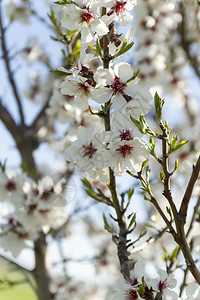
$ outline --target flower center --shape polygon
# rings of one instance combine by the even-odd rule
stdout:
[[[130,157],[131,153],[132,153],[133,147],[132,147],[129,145],[124,145],[120,146],[120,148],[118,149],[119,153],[124,157],[122,158],[129,157]]]
[[[94,148],[96,147],[94,147],[92,142],[89,142],[91,143],[87,146],[83,145],[84,149],[84,156],[83,154],[84,157],[89,156],[87,157],[92,158],[94,154],[94,153],[98,150]]]
[[[133,286],[134,286],[138,284],[139,283],[136,277],[134,277],[134,278],[129,280],[129,281],[132,287]]]
[[[130,291],[127,291],[127,295],[126,299],[129,300],[134,300],[138,299],[138,295],[136,291],[132,290],[128,290]]]
[[[90,25],[91,21],[93,18],[92,14],[89,12],[85,13],[84,12],[81,16],[82,23],[88,23],[86,24]]]
[[[167,289],[167,283],[165,281],[163,282],[160,281],[158,285],[158,289],[161,291],[165,289],[166,287]]]
[[[53,187],[52,188],[48,190],[44,190],[41,196],[41,199],[44,200],[48,200],[48,199],[52,194],[54,192]]]
[[[125,11],[125,4],[128,2],[124,1],[116,1],[116,4],[113,8],[113,9],[117,15],[118,15],[124,11]]]
[[[16,191],[16,183],[13,181],[12,180],[8,181],[8,182],[5,187],[6,187],[6,189],[10,192],[14,191],[15,189]]]
[[[88,95],[89,91],[89,86],[88,86],[83,83],[78,83],[79,89],[84,95]]]
[[[126,87],[126,83],[122,82],[119,77],[115,76],[113,81],[111,85],[112,91],[113,89],[114,94],[121,93],[122,93],[125,87]]]
[[[128,141],[133,139],[132,135],[130,131],[131,130],[124,130],[123,128],[123,131],[120,131],[120,136],[118,136],[122,139],[120,140],[127,140]]]

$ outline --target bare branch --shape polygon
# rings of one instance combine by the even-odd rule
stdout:
[[[193,166],[193,170],[185,192],[184,196],[182,200],[181,205],[179,212],[179,214],[183,222],[184,223],[185,223],[187,215],[188,206],[193,192],[194,187],[199,177],[200,173],[200,155],[195,166]]]
[[[181,1],[181,5],[180,6],[181,10],[182,20],[181,22],[179,31],[181,36],[181,45],[190,63],[192,68],[194,69],[196,75],[200,80],[200,75],[199,66],[198,57],[191,54],[190,49],[190,42],[186,40],[186,21],[187,23],[186,16],[183,1]]]
[[[1,98],[0,100],[0,118],[4,124],[7,129],[13,137],[14,139],[15,140],[19,130],[17,125],[16,124],[14,120],[9,112],[6,107],[4,107],[1,101]]]
[[[1,253],[0,255],[0,259],[1,259],[7,263],[12,265],[16,268],[20,270],[23,270],[27,272],[31,272],[33,271],[26,268],[20,264],[3,255]]]
[[[41,128],[42,124],[43,126],[46,121],[45,114],[47,107],[48,109],[49,103],[53,92],[52,90],[49,94],[47,99],[44,105],[41,109],[40,111],[31,125],[30,128],[37,132],[38,129]]]
[[[14,79],[13,72],[11,71],[10,60],[8,53],[5,37],[5,29],[3,25],[2,17],[1,12],[1,3],[0,5],[0,24],[1,42],[1,46],[3,54],[3,58],[6,66],[7,73],[9,80],[11,86],[17,103],[20,116],[21,120],[21,123],[24,124],[24,115],[22,106],[21,101],[16,83]]]

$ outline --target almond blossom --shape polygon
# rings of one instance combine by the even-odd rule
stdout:
[[[106,16],[103,17],[103,21],[104,19],[107,24],[108,22],[110,23],[113,21],[115,21],[121,25],[124,26],[132,22],[133,18],[133,16],[129,13],[137,3],[136,0],[130,0],[126,1],[120,0],[104,0],[104,6],[108,8],[109,9]]]
[[[77,140],[75,141],[66,149],[65,154],[67,161],[71,161],[75,162],[75,170],[78,172],[89,172],[95,169],[101,170],[106,167],[108,167],[112,156],[106,148],[102,141],[102,137],[94,132],[94,127],[90,128],[85,128],[79,125],[77,132]]]
[[[153,291],[157,291],[161,293],[163,297],[161,298],[164,300],[174,300],[178,299],[178,295],[173,291],[170,289],[173,289],[176,285],[177,282],[173,274],[166,274],[168,273],[161,269],[160,270],[159,268],[158,273],[160,277],[157,279],[152,279],[148,281],[148,285],[153,286],[151,287],[155,290]]]
[[[142,284],[142,278],[144,275],[144,262],[141,260],[135,263],[134,269],[130,272],[130,277],[126,279],[120,274],[119,279],[115,284],[113,288],[115,292],[114,296],[113,296],[112,300],[138,300],[142,299],[139,294],[138,292],[139,288],[139,285]]]
[[[132,132],[128,129],[123,129],[118,133],[117,137],[116,134],[112,139],[108,146],[109,149],[112,149],[113,157],[113,168],[115,175],[119,175],[120,176],[122,175],[124,171],[128,170],[135,173],[140,171],[142,164],[148,157],[149,153],[148,148],[145,142],[137,137],[134,138]]]
[[[108,69],[98,68],[94,75],[94,79],[99,87],[92,92],[92,96],[95,101],[99,103],[105,103],[111,100],[113,109],[119,110],[123,107],[130,101],[136,99],[142,100],[148,103],[152,99],[152,95],[148,90],[133,82],[131,79],[133,76],[133,70],[130,64],[124,62],[120,62],[114,66],[114,69],[110,68]]]
[[[72,78],[66,78],[64,82],[61,83],[61,93],[64,95],[74,96],[74,101],[78,108],[82,109],[80,110],[84,110],[88,109],[88,98],[92,96],[90,91],[91,87],[87,82],[85,78],[81,78],[77,80]]]
[[[90,43],[93,39],[93,34],[97,32],[99,35],[103,35],[107,34],[108,30],[108,29],[105,23],[101,20],[100,15],[98,11],[100,3],[99,1],[84,1],[80,3],[80,1],[74,1],[74,3],[72,4],[68,4],[64,9],[67,14],[67,17],[62,18],[61,21],[61,25],[65,28],[69,30],[72,30],[77,29],[81,31],[81,35],[83,42]]]

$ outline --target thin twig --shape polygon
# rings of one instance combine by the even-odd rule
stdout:
[[[21,101],[16,83],[14,79],[13,72],[11,71],[10,60],[8,53],[5,37],[5,29],[3,25],[1,10],[1,3],[0,6],[0,23],[1,41],[1,46],[3,54],[3,58],[5,63],[8,76],[9,80],[11,86],[17,103],[20,116],[21,120],[21,123],[24,124],[24,115],[22,106]]]
[[[200,75],[198,58],[197,56],[191,55],[190,50],[190,43],[187,39],[186,41],[186,21],[187,23],[185,11],[184,5],[182,0],[181,2],[180,7],[181,10],[182,20],[181,22],[179,31],[181,36],[181,45],[189,61],[191,66],[194,70],[197,77],[200,79]]]
[[[199,156],[195,166],[193,166],[193,170],[184,195],[182,200],[179,212],[180,218],[181,218],[183,223],[185,223],[187,215],[188,206],[193,192],[194,187],[199,177],[200,173],[200,156]]]

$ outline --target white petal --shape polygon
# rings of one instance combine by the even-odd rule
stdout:
[[[121,81],[125,82],[133,76],[133,72],[132,68],[130,64],[123,62],[121,62],[119,63],[114,66],[114,70],[115,74],[119,77]]]
[[[106,35],[108,32],[108,28],[105,23],[101,20],[96,19],[92,22],[91,26],[91,30],[94,32],[98,33],[100,35]]]
[[[93,37],[89,30],[87,26],[82,26],[81,29],[81,36],[84,43],[90,43],[93,39]]]
[[[97,69],[97,70],[94,75],[94,80],[100,85],[106,86],[107,85],[111,84],[111,83],[113,80],[113,76],[110,70],[101,68]]]
[[[111,89],[110,88],[102,87],[99,89],[97,89],[93,91],[91,91],[92,99],[98,103],[99,103],[99,104],[108,102],[111,98],[113,93]]]
[[[112,108],[117,110],[121,110],[127,103],[123,96],[121,94],[117,94],[113,97],[112,101],[113,105],[112,103]]]

